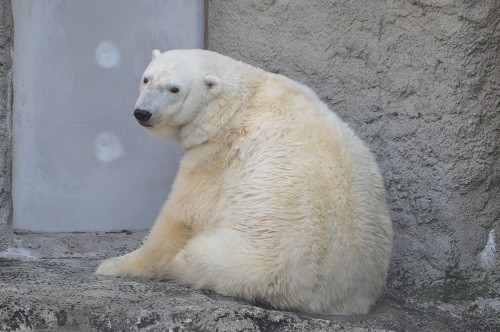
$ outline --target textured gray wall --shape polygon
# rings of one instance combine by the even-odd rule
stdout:
[[[255,1],[214,1],[208,1],[208,48],[307,84],[342,118],[352,126],[376,154],[385,178],[392,219],[396,233],[389,285],[393,288],[445,299],[498,296],[500,261],[499,190],[500,178],[499,141],[500,124],[499,100],[500,78],[500,2],[495,0],[477,1],[468,0],[308,1],[265,0]]]
[[[10,0],[1,0],[0,3],[0,250],[5,249],[10,243],[12,232],[12,210],[11,187],[11,165],[12,151],[11,128],[11,72],[12,62],[11,55],[13,31],[12,18],[12,14]]]

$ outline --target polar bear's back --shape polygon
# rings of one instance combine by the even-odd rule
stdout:
[[[230,150],[231,165],[227,174],[225,215],[228,227],[241,234],[255,245],[252,249],[252,257],[258,257],[262,275],[280,279],[279,284],[298,289],[305,300],[301,309],[313,312],[365,312],[383,287],[390,255],[392,233],[386,205],[384,187],[376,162],[368,149],[352,130],[324,105],[312,91],[301,85],[278,75],[266,74],[253,99],[237,116],[230,131],[234,133]],[[274,305],[286,307],[302,305],[278,296]],[[265,293],[263,297],[272,298],[273,294]],[[268,280],[260,280],[264,285]]]

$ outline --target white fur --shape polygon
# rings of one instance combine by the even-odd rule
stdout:
[[[271,74],[213,52],[198,50],[178,50],[160,54],[153,50],[153,60],[144,73],[149,82],[141,85],[141,94],[135,106],[153,113],[148,129],[156,136],[177,140],[185,151],[172,192],[143,246],[130,254],[102,262],[97,274],[151,277],[167,276],[199,288],[212,289],[222,294],[267,302],[278,308],[296,309],[308,312],[334,314],[366,313],[384,286],[391,250],[392,230],[387,211],[383,182],[372,154],[354,132],[321,102],[312,90],[283,76]],[[180,88],[178,93],[169,92],[172,86]]]

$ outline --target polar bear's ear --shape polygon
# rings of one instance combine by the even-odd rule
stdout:
[[[221,90],[221,81],[219,77],[212,75],[206,75],[203,77],[203,81],[206,86],[208,90],[211,94],[218,94]]]
[[[160,50],[156,49],[152,51],[152,60],[153,60],[160,55],[161,55],[161,54]]]

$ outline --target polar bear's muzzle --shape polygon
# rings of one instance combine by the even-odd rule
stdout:
[[[140,109],[135,109],[134,112],[134,116],[142,126],[146,126],[147,127],[151,126],[148,122],[152,115],[152,113],[148,111]]]

